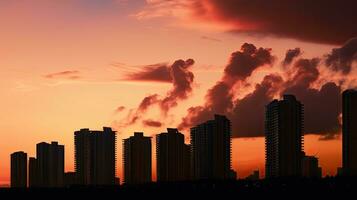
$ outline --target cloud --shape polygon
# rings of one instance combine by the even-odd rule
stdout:
[[[304,104],[305,118],[305,132],[323,135],[328,135],[326,134],[334,135],[339,133],[341,127],[338,119],[341,112],[341,104],[340,100],[341,96],[341,87],[332,82],[328,82],[324,84],[318,89],[311,87],[318,80],[321,75],[318,70],[319,59],[314,58],[312,59],[300,59],[293,65],[296,70],[295,74],[285,83],[286,87],[281,94],[292,94],[296,96],[298,100]]]
[[[245,96],[244,98],[236,100],[234,108],[232,112],[228,113],[228,117],[233,121],[232,126],[234,137],[252,137],[263,136],[264,132],[264,127],[265,107],[268,103],[272,101],[274,97],[279,91],[283,84],[283,78],[279,75],[275,74],[271,74],[264,77],[263,81],[259,84],[256,85],[254,91]]]
[[[343,1],[335,0],[272,0],[268,1],[254,0],[211,0],[203,1],[195,0],[196,4],[192,9],[196,10],[196,17],[224,24],[230,24],[232,31],[253,33],[273,35],[281,37],[292,38],[305,41],[332,44],[340,44],[357,35],[357,26],[355,26],[355,20],[357,17],[355,10],[357,3],[355,0],[347,0]]]
[[[239,51],[232,53],[228,65],[224,68],[224,73],[220,81],[217,82],[212,88],[208,90],[205,98],[205,102],[204,106],[192,107],[188,109],[188,114],[183,118],[181,123],[179,124],[179,128],[183,129],[191,127],[196,124],[209,119],[212,115],[216,113],[220,114],[224,114],[231,111],[233,107],[234,96],[234,92],[233,88],[238,82],[244,83],[247,78],[251,76],[254,71],[260,68],[273,63],[274,58],[271,54],[271,49],[261,48],[257,48],[252,44],[244,43]]]
[[[167,94],[165,98],[160,101],[160,105],[161,109],[164,113],[166,113],[173,107],[177,106],[177,101],[180,100],[184,100],[188,98],[188,96],[192,91],[192,86],[194,79],[194,74],[190,71],[190,67],[194,64],[194,60],[193,59],[189,59],[185,61],[183,60],[178,60],[174,62],[174,63],[171,67],[171,76],[173,80],[173,87]]]
[[[259,137],[264,136],[264,124],[265,106],[274,99],[282,97],[285,94],[293,94],[304,104],[305,116],[305,120],[304,125],[306,134],[315,134],[320,135],[321,140],[336,139],[341,131],[341,124],[339,119],[341,112],[341,101],[340,103],[342,89],[341,85],[344,81],[328,82],[330,74],[322,74],[320,71],[325,69],[324,63],[324,58],[298,58],[301,54],[301,49],[298,48],[288,51],[282,62],[286,66],[279,72],[272,74],[267,74],[260,83],[256,84],[253,90],[241,98],[236,98],[234,95],[237,89],[237,82],[239,87],[244,87],[254,71],[264,66],[273,64],[274,58],[266,47],[265,53],[258,54],[261,56],[254,56],[258,50],[251,44],[248,45],[244,44],[240,51],[233,53],[221,79],[208,91],[203,105],[190,107],[185,115],[182,119],[179,125],[180,129],[187,129],[210,119],[213,114],[225,114],[232,122],[232,133],[233,137]],[[244,70],[238,68],[245,67]]]
[[[294,59],[302,54],[301,50],[300,48],[296,48],[294,49],[289,49],[286,53],[283,63],[284,66],[289,65],[291,64]]]
[[[340,45],[351,38],[357,36],[357,26],[355,26],[355,19],[357,19],[357,13],[355,9],[357,6],[357,1],[353,0],[312,0],[270,0],[268,1],[256,0],[175,0],[148,0],[145,9],[135,15],[139,19],[147,19],[159,17],[166,17],[175,18],[182,22],[186,26],[192,24],[196,27],[219,26],[224,30],[235,33],[242,33],[252,35],[264,35],[290,38],[310,42],[328,44],[336,44]]]
[[[194,65],[194,60],[190,59],[184,60],[180,59],[175,61],[169,68],[169,74],[171,79],[172,87],[166,94],[163,98],[158,94],[152,94],[145,97],[143,99],[137,108],[130,110],[127,117],[124,121],[119,124],[119,127],[125,127],[134,124],[139,120],[143,118],[149,108],[156,105],[158,106],[164,118],[172,108],[177,106],[178,102],[187,99],[192,92],[192,87],[194,79],[194,74],[190,71],[192,66]],[[154,123],[146,123],[146,125],[150,125],[154,125]],[[144,71],[146,75],[148,71]],[[148,122],[153,122],[151,121],[145,121]]]
[[[206,40],[212,41],[215,42],[222,42],[222,40],[215,38],[207,36],[201,36],[201,39]]]
[[[341,72],[345,75],[349,74],[351,72],[353,63],[357,61],[357,37],[351,39],[344,44],[341,48],[334,48],[331,52],[330,54],[326,55],[326,65],[331,69],[336,72]]]
[[[79,76],[80,72],[76,70],[71,70],[73,71],[67,70],[69,71],[64,71],[48,74],[43,76],[48,79],[68,79],[72,80],[82,78]]]
[[[124,106],[120,106],[116,108],[115,111],[117,113],[119,113],[125,110],[127,108]]]
[[[155,127],[161,127],[162,125],[162,123],[158,121],[150,120],[151,119],[147,120],[143,120],[143,122],[142,122],[144,126]]]
[[[137,72],[129,73],[125,75],[124,80],[135,81],[145,81],[162,82],[166,82],[170,83],[172,82],[172,78],[170,70],[170,66],[168,66],[165,64],[155,64],[153,65],[143,66],[142,69]]]

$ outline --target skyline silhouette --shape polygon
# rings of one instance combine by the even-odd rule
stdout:
[[[136,181],[147,182],[147,188],[163,187],[204,188],[214,188],[215,184],[225,187],[242,188],[245,183],[251,187],[269,188],[267,176],[277,177],[295,175],[313,184],[333,185],[343,179],[342,175],[357,175],[357,163],[353,158],[357,151],[354,145],[356,128],[355,103],[356,99],[353,90],[357,90],[357,55],[356,0],[271,0],[267,1],[249,0],[42,0],[35,1],[0,0],[0,101],[0,188],[11,187],[11,177],[15,185],[24,186],[24,178],[15,177],[10,173],[24,174],[24,152],[27,157],[27,184],[37,188],[46,185],[49,190],[81,185],[85,188],[98,188],[103,185],[116,188],[125,181],[124,158],[135,163],[141,162],[132,150],[137,147],[126,148],[122,141],[140,133],[149,138],[152,144],[146,147],[145,177],[134,177],[137,173],[129,173]],[[276,114],[284,109],[284,95],[293,95],[302,105],[300,122],[293,119],[294,112]],[[225,134],[217,134],[224,129],[216,128],[215,115],[223,116],[230,121],[230,132],[227,125]],[[224,179],[223,183],[201,181],[201,179]],[[269,114],[273,119],[267,120],[267,104],[273,107]],[[127,164],[127,170],[140,171]],[[286,132],[295,132],[291,138]],[[136,187],[124,186],[130,190]]]
[[[74,172],[65,172],[64,165],[64,145],[60,145],[56,142],[47,143],[41,142],[36,145],[36,158],[30,157],[27,172],[27,154],[22,151],[11,153],[11,187],[16,188],[28,187],[33,188],[58,188],[76,185],[85,186],[102,186],[119,185],[120,178],[116,174],[116,134],[110,127],[104,127],[102,131],[92,131],[88,129],[82,129],[74,132],[75,150],[75,160],[76,166]],[[185,144],[185,136],[175,128],[168,128],[166,133],[160,133],[156,135],[156,144],[157,182],[175,182],[209,180],[237,180],[237,174],[231,167],[231,121],[224,116],[215,114],[213,119],[197,125],[190,130],[190,144]],[[281,101],[276,99],[266,105],[265,128],[265,152],[266,156],[265,171],[265,179],[288,178],[322,178],[322,171],[318,161],[318,157],[306,155],[304,151],[304,105],[292,94],[286,94]],[[123,140],[123,183],[127,185],[147,184],[152,182],[152,138],[144,136],[143,132],[135,132],[133,136]],[[354,172],[356,159],[353,152],[354,141],[355,121],[357,114],[357,90],[348,89],[342,93],[344,114],[348,116],[343,117],[343,154],[344,162],[342,168],[336,176],[355,176]],[[259,170],[255,170],[251,175],[247,176],[245,180],[260,180]]]

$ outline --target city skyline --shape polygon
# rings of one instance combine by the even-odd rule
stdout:
[[[237,180],[237,172],[231,167],[231,121],[222,115],[215,114],[213,120],[206,121],[191,128],[190,133],[190,143],[185,145],[185,136],[175,128],[167,128],[167,132],[156,133],[156,162],[157,180],[152,180],[152,137],[147,137],[141,132],[134,132],[134,135],[122,140],[123,150],[123,179],[122,184],[145,184],[153,182],[175,182],[205,180]],[[95,131],[85,128],[74,132],[75,149],[75,160],[76,166],[74,172],[65,172],[64,165],[64,146],[54,142],[49,143],[41,142],[36,145],[36,158],[29,157],[29,163],[27,168],[27,153],[20,151],[11,154],[11,187],[18,188],[28,187],[33,188],[37,187],[42,188],[66,187],[74,185],[91,186],[107,186],[120,184],[120,178],[116,173],[116,134],[110,127],[103,127],[103,131]],[[305,155],[304,146],[304,125],[305,113],[304,104],[291,94],[284,94],[282,100],[275,99],[266,105],[265,126],[265,179],[288,178],[322,178],[322,169],[319,164],[318,157]],[[343,165],[335,176],[355,176],[354,139],[354,123],[357,112],[356,98],[357,90],[348,89],[341,94],[344,109],[343,126],[343,149],[342,156],[344,160]],[[261,179],[259,170],[254,170],[252,174],[246,177],[247,181]]]
[[[292,94],[304,105],[303,158],[305,176],[315,176],[320,166],[323,176],[333,175],[342,170],[354,172],[357,164],[350,161],[355,148],[347,141],[353,141],[354,123],[342,123],[356,118],[352,115],[347,119],[346,108],[354,108],[352,97],[341,98],[344,90],[357,88],[357,30],[355,25],[357,1],[353,0],[340,1],[336,0],[288,0],[252,1],[232,0],[39,0],[34,1],[4,0],[0,2],[0,25],[2,29],[0,37],[0,111],[0,187],[9,187],[11,176],[11,154],[20,151],[27,153],[27,164],[32,166],[28,174],[35,175],[38,167],[36,143],[58,141],[59,146],[64,145],[64,171],[63,180],[73,180],[77,166],[76,160],[89,160],[77,158],[73,132],[85,128],[92,132],[109,126],[116,135],[116,167],[110,169],[106,167],[107,175],[92,172],[100,177],[88,182],[109,182],[105,177],[112,177],[113,172],[123,182],[123,149],[122,140],[131,137],[134,132],[142,132],[147,137],[151,137],[152,180],[157,180],[156,135],[166,132],[166,128],[175,128],[185,136],[185,153],[189,149],[191,129],[214,118],[215,114],[226,116],[231,122],[230,174],[255,179],[257,175],[265,178],[265,107],[275,99],[280,100],[284,94]],[[83,171],[96,171],[95,165]],[[104,159],[100,162],[109,163],[114,159]],[[97,155],[103,155],[98,144]],[[119,181],[110,179],[111,184]]]

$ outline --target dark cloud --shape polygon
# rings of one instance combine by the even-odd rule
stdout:
[[[356,6],[357,8],[357,1],[353,0],[346,0],[342,1],[338,0],[273,0],[266,1],[256,0],[214,0],[200,1],[196,0],[193,7],[197,16],[204,19],[214,20],[225,24],[229,23],[233,24],[233,31],[250,33],[275,35],[275,36],[291,38],[312,42],[332,44],[340,44],[357,35],[357,26],[355,25],[357,17]]]
[[[231,80],[243,80],[248,77],[258,68],[266,64],[270,64],[274,61],[274,57],[271,54],[271,49],[263,48],[256,48],[253,44],[245,43],[241,46],[241,50],[236,52],[232,53],[229,64],[225,67],[223,80],[227,82],[231,82]]]
[[[48,74],[44,76],[45,78],[52,79],[72,79],[70,80],[78,79],[80,78],[79,73],[80,75],[80,72],[75,70],[67,70],[69,71],[64,71]]]
[[[253,58],[257,60],[247,62],[248,58],[240,54],[251,55],[258,50],[251,45],[245,45],[240,52],[233,53],[229,63],[225,69],[223,78],[219,81],[207,92],[206,101],[203,106],[198,106],[189,108],[185,117],[184,116],[178,128],[186,129],[210,119],[213,114],[223,114],[232,120],[232,133],[233,137],[257,137],[264,136],[264,122],[265,106],[275,98],[283,96],[285,94],[293,94],[304,104],[305,112],[305,134],[319,134],[321,140],[336,139],[341,130],[339,119],[341,111],[341,87],[334,82],[318,83],[322,79],[319,69],[321,62],[321,58],[304,59],[306,58],[296,58],[301,54],[301,50],[297,48],[288,52],[284,59],[289,67],[285,69],[281,74],[271,74],[264,77],[261,83],[257,84],[252,92],[239,99],[234,99],[234,87],[237,82],[241,82],[240,86],[247,84],[246,80],[252,73],[256,69],[267,64],[272,64],[273,57],[269,54],[270,59],[263,59]],[[249,69],[242,70],[238,70],[231,66],[241,67],[245,65]],[[249,63],[257,63],[253,65]]]
[[[256,70],[261,67],[272,64],[274,58],[271,54],[271,49],[260,48],[256,48],[253,44],[245,43],[241,46],[241,50],[236,52],[232,53],[228,64],[225,68],[223,77],[217,82],[215,86],[208,90],[205,98],[206,102],[205,102],[204,106],[192,107],[188,109],[187,115],[183,118],[181,124],[180,122],[179,128],[183,129],[188,128],[200,122],[208,120],[213,114],[224,114],[228,112],[232,109],[233,105],[234,97],[233,93],[234,93],[233,87],[239,82],[244,83],[247,78]]]
[[[124,80],[137,81],[145,81],[162,82],[166,82],[171,83],[172,81],[171,70],[170,66],[168,66],[165,64],[157,64],[153,65],[143,66],[142,69],[137,72],[129,73],[125,75]]]
[[[180,100],[184,100],[188,98],[188,96],[192,91],[192,86],[194,79],[194,74],[190,71],[190,67],[194,64],[194,60],[193,59],[189,59],[185,61],[183,60],[177,60],[171,67],[171,75],[173,82],[173,88],[167,93],[166,97],[161,100],[160,102],[160,106],[163,112],[166,113],[168,112],[170,108],[177,106],[177,101]]]
[[[162,123],[158,121],[151,120],[149,119],[150,120],[145,120],[142,122],[144,126],[155,127],[161,127],[162,125]]]
[[[279,75],[274,74],[266,75],[261,83],[256,85],[255,90],[241,99],[236,100],[235,106],[232,112],[228,113],[228,117],[233,121],[232,125],[233,133],[233,137],[252,137],[263,136],[264,132],[264,127],[265,107],[268,103],[272,101],[274,97],[279,91],[279,90],[283,84],[283,78]]]
[[[357,38],[353,38],[346,42],[341,48],[337,48],[333,49],[331,53],[326,56],[326,65],[332,70],[337,72],[341,72],[345,75],[349,74],[351,72],[352,68],[352,64],[357,61]]]
[[[300,48],[297,48],[293,49],[289,49],[286,53],[283,63],[284,66],[289,65],[292,63],[295,58],[301,55],[301,53],[302,53]]]
[[[341,111],[341,104],[340,100],[341,96],[341,88],[334,83],[333,82],[329,82],[325,84],[319,89],[312,88],[308,86],[313,83],[316,79],[312,78],[313,71],[312,73],[298,74],[294,77],[299,76],[299,81],[294,81],[292,85],[288,86],[282,93],[292,94],[296,96],[298,100],[304,104],[305,116],[305,133],[311,133],[325,135],[334,135],[339,133],[341,127],[340,126],[338,118]],[[287,84],[291,84],[291,82]]]

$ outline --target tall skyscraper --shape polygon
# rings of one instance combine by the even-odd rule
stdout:
[[[357,90],[345,90],[342,95],[343,103],[343,111],[342,115],[343,129],[343,167],[342,171],[343,175],[348,176],[357,176]]]
[[[152,165],[151,161],[152,157],[151,142],[151,137],[144,137],[143,133],[139,132],[135,132],[133,136],[123,140],[123,157],[124,183],[129,184],[139,184],[148,183],[152,181]]]
[[[104,126],[103,131],[92,131],[88,129],[82,129],[74,133],[75,141],[75,161],[76,183],[83,185],[115,185],[116,167],[116,133],[110,128]]]
[[[192,161],[191,166],[193,179],[229,179],[231,170],[231,124],[229,120],[224,116],[219,115],[215,115],[213,120],[208,121],[195,127],[191,128],[191,139],[192,157]]]
[[[156,136],[156,147],[157,175],[157,179],[159,182],[176,181],[181,181],[189,179],[189,175],[187,171],[189,167],[189,150],[187,146],[184,142],[185,142],[184,135],[177,130],[178,129],[168,128],[166,133],[161,133]]]
[[[14,188],[23,188],[27,187],[27,154],[21,151],[22,152],[16,152],[12,154],[11,155],[11,187]]]
[[[51,142],[51,144],[43,142],[36,145],[36,156],[37,156],[36,160],[32,160],[31,162],[36,162],[36,164],[32,163],[30,164],[33,166],[35,165],[37,169],[35,173],[36,175],[36,187],[63,187],[64,179],[64,146],[57,143],[59,142]],[[30,169],[31,171],[35,169]]]
[[[266,164],[266,178],[283,177],[297,177],[301,175],[301,164],[303,145],[303,104],[296,100],[295,96],[291,95],[285,95],[282,101],[275,100],[266,106],[265,127]]]

